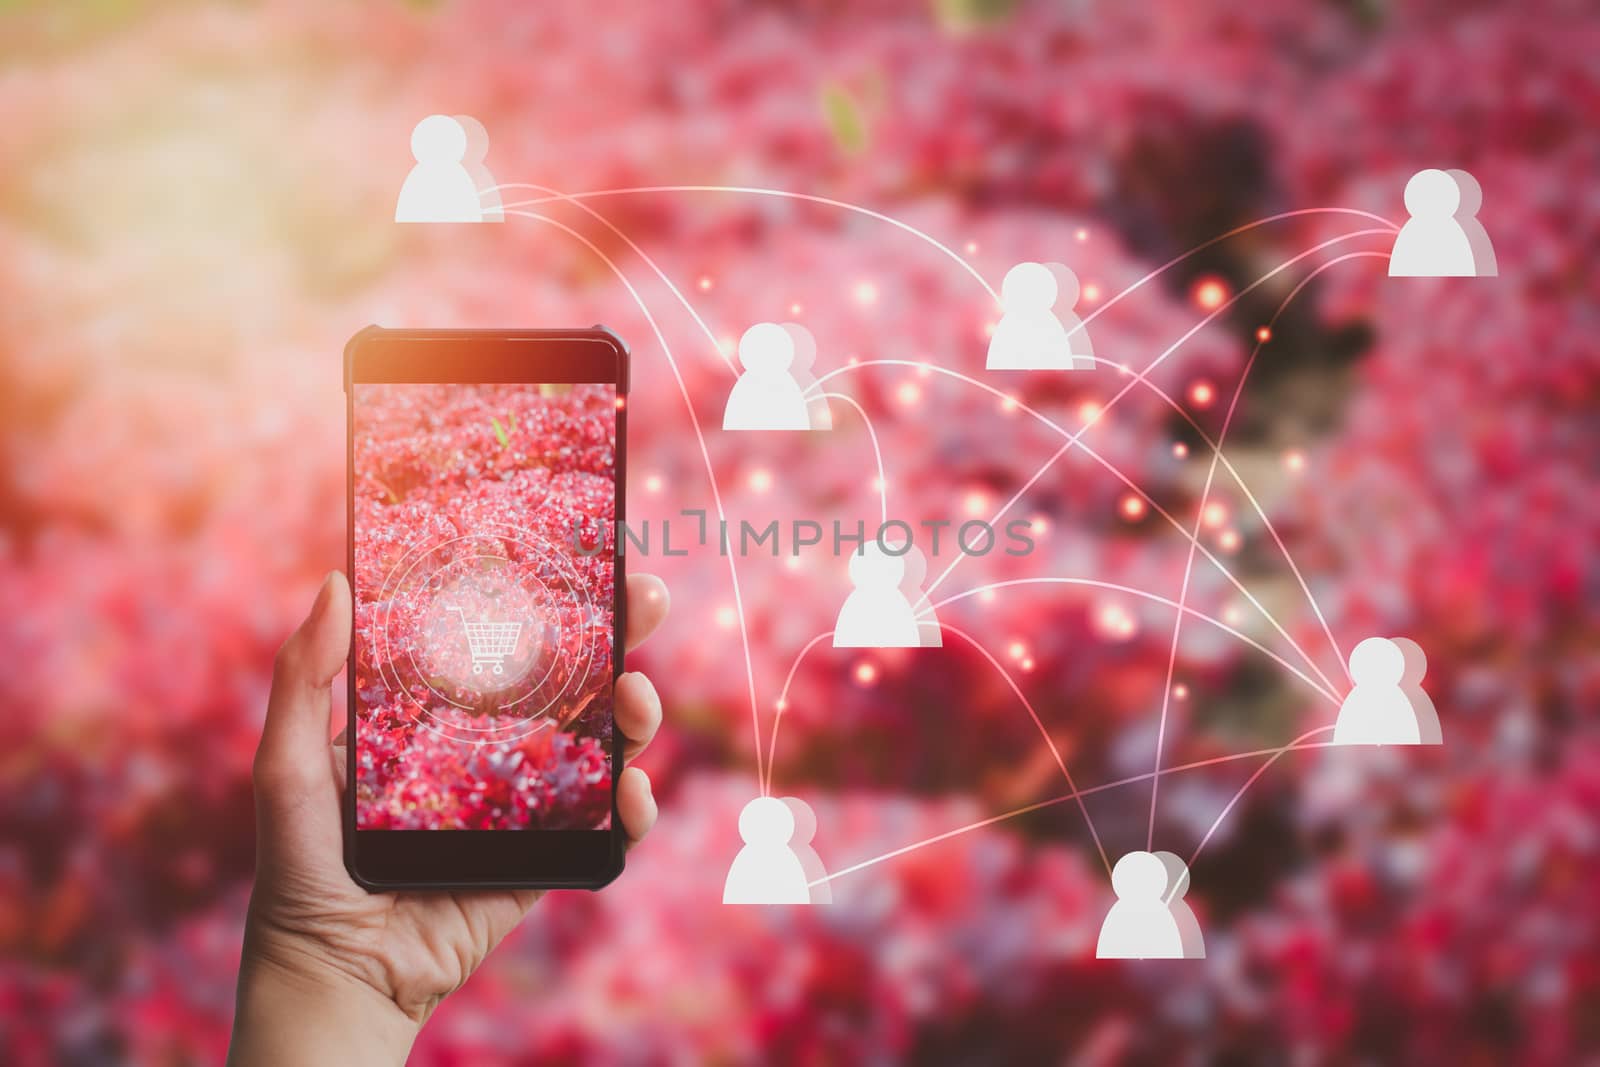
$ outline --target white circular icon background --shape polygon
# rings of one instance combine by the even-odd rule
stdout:
[[[465,744],[510,743],[553,724],[551,711],[584,689],[605,666],[596,657],[610,639],[609,613],[599,609],[566,553],[534,531],[497,526],[485,531],[413,546],[390,568],[376,594],[373,641],[378,669],[385,688],[404,697],[400,703],[418,726]]]

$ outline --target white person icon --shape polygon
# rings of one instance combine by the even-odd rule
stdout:
[[[1497,273],[1489,240],[1475,216],[1482,199],[1481,189],[1467,172],[1426,169],[1414,174],[1405,187],[1404,202],[1410,217],[1396,237],[1389,264],[1390,277],[1457,277],[1488,276]],[[1475,245],[1471,231],[1481,235]]]
[[[818,387],[816,376],[813,370],[817,355],[817,343],[809,329],[799,323],[785,322],[782,327],[791,335],[794,346],[794,356],[791,366],[791,373],[806,399],[810,429],[816,430],[831,430],[833,425],[831,410],[827,397],[822,394],[824,390]]]
[[[791,370],[796,351],[793,336],[781,324],[760,322],[746,330],[739,343],[738,354],[744,369],[729,395],[723,421],[723,430],[806,430],[811,428],[806,399]]]
[[[1437,714],[1430,700],[1420,708],[1411,694],[1420,691],[1418,683],[1426,664],[1419,647],[1410,658],[1403,646],[1392,639],[1373,637],[1359,643],[1350,655],[1349,666],[1354,686],[1341,705],[1333,735],[1333,743],[1340,745],[1412,745],[1441,743]],[[1415,674],[1415,679],[1408,682],[1408,674]]]
[[[1058,283],[1050,268],[1040,263],[1023,262],[1010,269],[1002,282],[1001,296],[1004,312],[991,337],[985,367],[991,370],[1073,369],[1072,347],[1065,328],[1052,309],[1058,299]]]
[[[806,875],[811,904],[827,904],[832,902],[830,883],[825,880],[827,876],[823,862],[812,844],[817,828],[817,820],[813,809],[802,799],[792,796],[781,798],[783,803],[789,807],[794,820],[794,831],[789,845],[799,860]]]
[[[1190,875],[1187,865],[1180,857],[1169,851],[1158,851],[1153,854],[1161,861],[1167,872],[1166,903],[1179,929],[1183,958],[1190,959],[1205,958],[1205,944],[1198,920],[1191,907],[1184,898],[1190,884]]]
[[[725,883],[723,904],[809,904],[812,898],[807,884],[810,879],[800,858],[789,845],[797,830],[793,810],[783,799],[762,795],[748,802],[739,816],[738,826],[744,845],[730,867]]]
[[[902,587],[905,571],[904,558],[889,553],[875,540],[868,540],[849,559],[848,574],[855,587],[843,604],[834,625],[833,647],[913,648],[923,645],[917,617]]]
[[[1045,265],[1057,282],[1057,295],[1053,308],[1053,312],[1067,334],[1069,348],[1073,356],[1071,366],[1076,369],[1094,369],[1093,347],[1083,320],[1074,311],[1081,294],[1081,287],[1076,274],[1063,263],[1051,262]]]
[[[1182,936],[1177,922],[1164,899],[1169,883],[1168,869],[1157,855],[1146,851],[1134,851],[1123,856],[1114,867],[1112,874],[1113,889],[1118,897],[1103,922],[1097,945],[1096,957],[1103,959],[1178,959],[1184,957]]]
[[[486,221],[477,182],[468,166],[469,147],[476,151],[477,145],[469,145],[469,132],[456,117],[430,114],[415,126],[410,145],[416,162],[407,177],[397,199],[394,221],[404,223],[478,223]],[[480,154],[471,165],[487,176]],[[474,122],[473,137],[483,128]],[[504,214],[497,214],[492,221],[501,221]],[[483,150],[487,150],[487,137],[484,133]]]

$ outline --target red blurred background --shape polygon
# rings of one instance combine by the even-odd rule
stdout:
[[[661,825],[605,893],[553,895],[427,1027],[415,1063],[984,1062],[1571,1062],[1600,1054],[1600,755],[1591,714],[1600,688],[1594,248],[1600,245],[1600,20],[1586,3],[1061,3],[960,0],[705,4],[184,2],[0,2],[0,634],[0,1058],[9,1064],[205,1063],[223,1055],[252,854],[249,771],[273,652],[344,551],[341,345],[360,326],[611,325],[634,345],[629,517],[659,519],[711,503],[691,405],[731,519],[877,519],[871,446],[859,414],[836,403],[834,432],[772,442],[720,434],[732,341],[753,321],[798,319],[818,337],[817,374],[871,359],[919,360],[981,378],[992,300],[952,259],[886,222],[823,205],[732,193],[651,193],[589,202],[657,261],[721,341],[722,354],[626,242],[571,205],[540,205],[613,258],[657,317],[675,364],[613,273],[581,241],[529,218],[464,231],[391,222],[413,123],[430,112],[475,114],[488,128],[495,177],[574,191],[649,185],[761,185],[861,203],[938,237],[994,286],[1017,260],[1068,262],[1084,283],[1084,314],[1173,257],[1253,219],[1333,206],[1401,220],[1404,182],[1420,167],[1466,167],[1480,180],[1499,279],[1388,280],[1381,257],[1340,261],[1295,296],[1245,378],[1224,451],[1304,575],[1329,633],[1240,485],[1220,470],[1200,537],[1287,633],[1287,639],[1201,556],[1185,598],[1311,675],[1346,684],[1337,654],[1368,635],[1406,634],[1426,648],[1443,749],[1287,753],[1252,785],[1196,861],[1189,898],[1208,934],[1204,963],[1096,962],[1093,941],[1113,894],[1077,805],[1059,803],[840,876],[831,909],[722,908],[738,810],[758,790],[749,685],[765,746],[789,667],[850,590],[841,559],[738,560],[753,670],[747,678],[727,562],[710,551],[630,562],[670,581],[674,618],[630,663],[652,671],[670,714],[646,762],[662,801]],[[832,871],[1063,792],[1061,773],[1015,694],[985,655],[948,636],[942,651],[811,651],[789,689],[773,784],[816,808],[816,848]],[[1344,237],[1255,288],[1162,362],[1150,377],[1193,421],[1141,386],[1098,420],[1083,441],[1186,527],[1196,519],[1216,438],[1264,321],[1320,263],[1392,243],[1371,219],[1321,212],[1260,226],[1210,246],[1108,308],[1090,327],[1097,356],[1141,370],[1228,296],[1317,244]],[[1080,786],[1148,773],[1153,764],[1175,614],[1163,603],[1097,586],[1008,586],[940,609],[1016,678]],[[1059,448],[1059,438],[988,394],[945,376],[885,365],[830,380],[862,404],[883,443],[889,514],[914,522],[992,514]],[[1017,501],[1040,535],[1034,555],[964,560],[934,599],[1022,577],[1079,577],[1178,598],[1189,543],[1101,463],[1073,449]],[[1174,765],[1278,746],[1333,720],[1332,704],[1251,645],[1189,619],[1180,633],[1163,759]],[[1154,844],[1188,856],[1265,756],[1163,778]],[[1076,375],[1030,375],[1017,397],[1074,431],[1125,384],[1105,366]],[[1111,856],[1144,846],[1152,802],[1147,781],[1094,793],[1086,808]]]

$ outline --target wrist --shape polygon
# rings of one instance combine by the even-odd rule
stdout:
[[[289,1063],[330,1064],[352,1067],[404,1064],[420,1026],[379,990],[347,974],[309,962],[282,960],[247,947],[240,968],[235,1016],[228,1060],[229,1067],[251,1067]]]

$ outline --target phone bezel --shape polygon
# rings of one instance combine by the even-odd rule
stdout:
[[[624,521],[627,394],[629,382],[629,354],[626,346],[612,330],[600,326],[568,330],[391,330],[371,326],[357,333],[345,348],[347,568],[354,584],[354,384],[361,382],[476,383],[499,382],[563,382],[613,384],[617,387],[614,508],[617,522]],[[346,788],[343,804],[345,866],[355,882],[372,891],[404,889],[599,888],[618,877],[624,866],[625,837],[616,808],[616,785],[622,766],[622,737],[614,730],[611,744],[612,818],[608,830],[357,830],[354,788]],[[626,597],[621,549],[613,536],[614,598],[613,679],[623,672]],[[353,637],[349,661],[346,762],[348,782],[355,782],[357,732]]]

